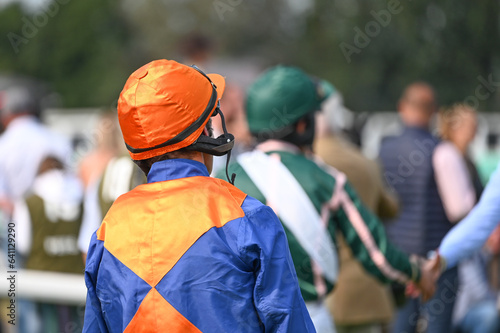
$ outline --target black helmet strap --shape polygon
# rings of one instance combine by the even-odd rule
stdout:
[[[233,173],[230,178],[228,170],[231,155],[231,151],[234,146],[234,136],[230,133],[227,130],[224,116],[220,108],[220,103],[218,100],[217,102],[215,110],[212,116],[220,115],[223,134],[216,138],[213,138],[202,134],[195,142],[186,148],[188,150],[198,151],[212,155],[219,156],[227,155],[226,166],[226,177],[233,186],[236,175]],[[194,65],[191,66],[206,77],[214,88],[216,90],[215,84],[210,79],[203,71]]]

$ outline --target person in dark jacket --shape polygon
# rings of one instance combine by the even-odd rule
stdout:
[[[402,132],[398,135],[384,139],[380,151],[380,159],[384,169],[385,178],[398,194],[401,206],[400,215],[386,225],[389,238],[405,252],[425,257],[439,246],[442,239],[455,223],[468,213],[474,204],[475,196],[467,174],[467,168],[459,151],[451,144],[440,144],[440,140],[431,134],[429,128],[431,120],[437,109],[434,90],[426,83],[416,82],[406,88],[399,102],[398,110],[404,126]],[[451,328],[452,315],[458,283],[457,269],[451,269],[441,276],[438,282],[435,297],[424,307],[418,299],[411,299],[398,311],[392,332],[415,332],[418,321],[422,314],[428,321],[427,332],[432,333],[448,332]]]

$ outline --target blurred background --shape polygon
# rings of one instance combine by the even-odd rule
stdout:
[[[487,0],[478,3],[462,0],[452,2],[430,1],[288,0],[268,1],[216,0],[212,1],[172,0],[155,1],[111,0],[31,0],[15,1],[1,0],[0,5],[0,72],[3,78],[14,75],[35,78],[53,94],[51,101],[62,107],[100,107],[112,105],[129,74],[144,63],[157,58],[173,58],[183,60],[191,50],[185,43],[187,36],[203,35],[207,40],[206,45],[197,45],[207,51],[205,62],[226,64],[229,79],[239,70],[260,69],[279,63],[291,64],[301,67],[307,72],[329,80],[343,93],[346,105],[354,111],[376,111],[393,110],[403,86],[416,79],[425,80],[435,86],[441,103],[449,104],[473,95],[481,77],[486,80],[490,74],[495,82],[500,82],[499,1]],[[479,100],[478,109],[486,111],[497,110],[500,104],[500,96],[496,88],[487,99]],[[397,8],[387,17],[381,17],[377,14],[388,9],[388,3]],[[355,39],[359,29],[367,37]]]
[[[0,71],[0,88],[16,80],[36,87],[42,108],[55,109],[61,132],[79,132],[58,115],[82,114],[87,115],[114,107],[119,93],[128,75],[142,65],[154,59],[167,58],[198,65],[206,70],[219,72],[243,91],[263,69],[279,63],[294,65],[331,82],[343,95],[344,104],[355,113],[348,122],[359,133],[373,112],[394,111],[403,87],[414,80],[425,80],[435,87],[440,105],[464,102],[484,113],[498,110],[500,106],[500,14],[498,1],[488,0],[477,3],[461,0],[449,4],[433,1],[291,0],[269,1],[215,0],[211,1],[173,0],[156,1],[110,0],[24,0],[20,1],[0,0]],[[379,134],[374,133],[386,122],[386,118],[375,122],[368,134],[355,134],[354,140],[361,144],[361,137],[375,137],[362,143],[365,154],[376,157]],[[480,118],[479,137],[481,142],[472,146],[482,151],[485,145],[488,119]],[[95,125],[88,116],[86,132]],[[496,125],[496,116],[487,115],[492,121]]]

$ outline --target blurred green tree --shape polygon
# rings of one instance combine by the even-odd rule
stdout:
[[[117,97],[126,78],[142,59],[138,60],[131,43],[132,34],[124,17],[118,0],[56,0],[34,12],[24,11],[17,2],[0,11],[0,31],[5,38],[0,39],[0,73],[31,76],[49,83],[56,92],[61,94],[64,107],[110,106]]]
[[[135,26],[147,41],[147,50],[157,56],[173,53],[177,41],[189,32],[200,31],[214,38],[220,48],[218,54],[230,57],[260,58],[265,65],[280,63],[296,65],[315,75],[328,79],[343,93],[348,106],[357,111],[394,110],[403,87],[415,80],[425,80],[435,86],[441,103],[446,104],[464,100],[482,110],[498,109],[500,105],[499,86],[489,85],[490,91],[477,95],[477,87],[484,81],[500,82],[500,36],[499,5],[497,0],[485,0],[479,4],[463,0],[458,0],[452,3],[385,0],[364,1],[358,0],[289,0],[267,1],[218,0],[202,2],[193,0],[179,1],[150,1],[134,2],[135,9],[127,11]],[[342,51],[342,42],[355,46],[355,38],[359,38],[358,30],[366,37],[363,44],[348,59]]]
[[[425,80],[435,86],[441,103],[447,104],[464,100],[470,104],[476,104],[480,110],[499,110],[500,69],[499,65],[500,43],[499,32],[500,26],[498,1],[486,0],[478,4],[460,0],[452,3],[403,1],[348,1],[350,6],[346,7],[346,1],[317,0],[315,13],[309,18],[310,26],[302,43],[316,44],[304,47],[311,52],[298,61],[310,71],[328,78],[344,93],[347,105],[356,110],[394,110],[403,87],[414,80]],[[356,35],[355,28],[359,28],[370,40],[358,53],[352,53],[350,64],[345,58],[339,45],[343,42],[353,45]],[[476,88],[489,77],[499,84],[487,95],[482,88],[478,97]],[[391,14],[384,22],[381,12],[387,13],[391,3],[398,3],[398,14]]]
[[[17,54],[6,35],[12,31],[22,36],[24,18],[33,19],[33,14],[24,13],[18,5],[12,5],[0,11],[0,32],[5,36],[0,43],[0,71],[31,75],[49,82],[62,95],[65,106],[94,106],[109,105],[117,96],[128,74],[146,61],[159,58],[181,59],[179,46],[184,36],[198,31],[212,38],[216,46],[216,57],[257,59],[266,66],[282,63],[300,66],[312,74],[330,80],[344,95],[347,106],[356,111],[394,110],[399,96],[405,85],[415,80],[425,80],[435,86],[441,103],[447,104],[458,101],[475,102],[480,110],[498,110],[500,106],[500,14],[498,0],[485,0],[478,3],[462,0],[452,2],[397,0],[278,0],[274,1],[212,0],[208,1],[182,0],[85,0],[53,0],[60,5],[59,12],[48,20],[26,44],[20,42]],[[347,44],[352,52],[345,52]]]

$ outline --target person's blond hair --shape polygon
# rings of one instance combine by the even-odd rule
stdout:
[[[465,114],[471,114],[476,115],[477,111],[473,108],[466,104],[462,103],[457,103],[449,107],[444,107],[439,110],[438,117],[438,121],[437,126],[440,137],[446,140],[450,140],[451,133],[456,126],[462,121]]]

